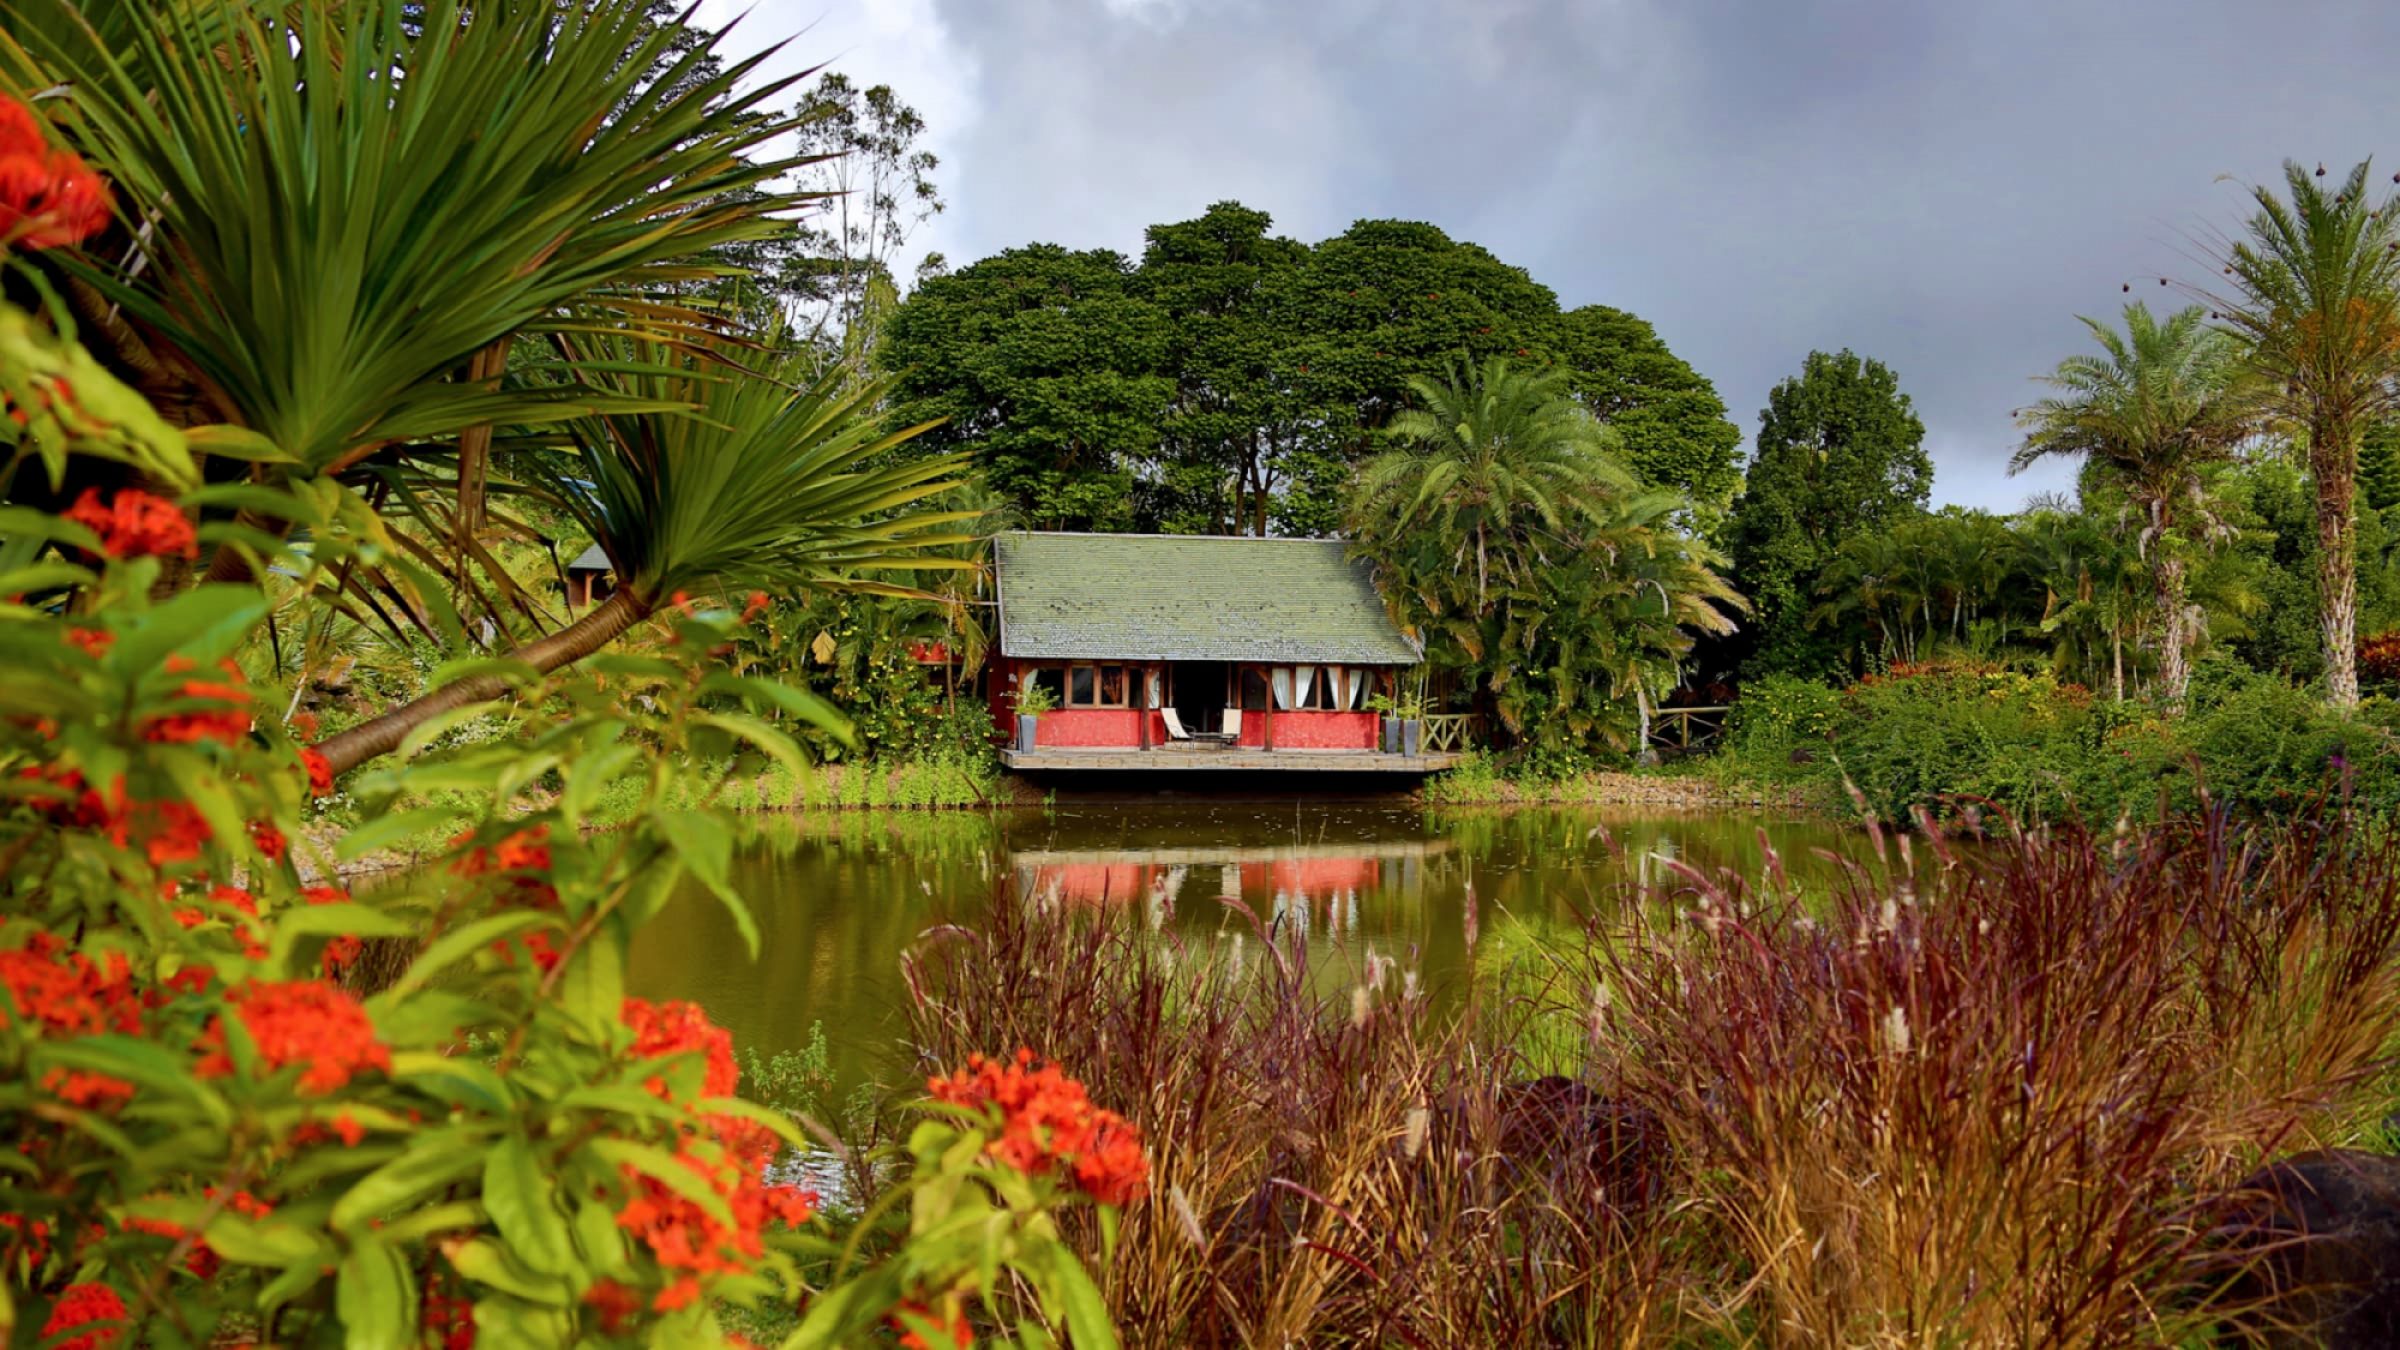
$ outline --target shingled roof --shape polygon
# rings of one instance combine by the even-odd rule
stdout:
[[[1391,622],[1364,566],[1350,561],[1340,540],[1022,532],[998,535],[995,544],[1003,654],[1014,658],[1152,661],[1198,660],[1361,665],[1415,664],[1421,653]]]

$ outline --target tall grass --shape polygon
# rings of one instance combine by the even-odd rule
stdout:
[[[2230,1263],[2209,1202],[2266,1157],[2355,1137],[2385,1105],[2383,1071],[2400,1019],[2391,965],[2400,943],[2400,852],[2333,819],[2269,829],[2201,816],[2118,837],[2045,830],[1969,845],[1877,838],[1878,857],[1803,898],[1771,862],[1763,883],[1685,872],[1592,918],[1588,932],[1437,1016],[1409,973],[1361,951],[1348,997],[1325,998],[1298,945],[1228,899],[1217,938],[1185,942],[1154,921],[1162,896],[1101,915],[1001,904],[985,929],[938,933],[911,958],[912,1029],[927,1068],[1022,1044],[1063,1063],[1149,1134],[1156,1186],[1129,1214],[1102,1286],[1131,1343],[1150,1345],[2028,1345],[2187,1342],[2224,1326]],[[1553,1062],[1561,1045],[1582,1047],[1575,1079],[1534,1080],[1526,1049]]]

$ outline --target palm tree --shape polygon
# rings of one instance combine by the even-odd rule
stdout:
[[[2223,334],[2207,326],[2205,312],[2195,305],[2158,322],[2143,303],[2126,306],[2124,334],[2097,320],[2083,319],[2103,354],[2070,356],[2040,380],[2060,393],[2043,398],[2019,415],[2029,434],[2010,462],[2011,474],[2048,455],[2075,457],[2097,466],[2125,491],[2130,505],[2143,520],[2136,548],[2152,568],[2158,614],[2161,693],[2170,709],[2180,707],[2186,693],[2191,630],[2186,567],[2190,548],[2210,544],[2229,533],[2206,492],[2206,468],[2228,458],[2253,431],[2253,417],[2234,389],[2232,378],[2237,349]]]
[[[210,427],[199,445],[257,460],[261,478],[342,472],[394,446],[458,463],[462,531],[480,514],[481,448],[491,425],[528,425],[626,405],[603,385],[503,368],[510,338],[545,325],[637,324],[657,334],[688,334],[697,316],[668,302],[668,288],[712,273],[708,250],[787,228],[769,217],[798,199],[758,189],[791,165],[744,159],[789,125],[762,109],[789,81],[741,89],[756,60],[712,70],[714,42],[649,18],[644,0],[484,5],[467,0],[100,6],[105,23],[87,22],[74,0],[25,0],[43,19],[0,38],[0,84],[58,92],[61,125],[114,181],[131,227],[108,262],[87,258],[72,277],[93,296],[91,328],[174,423]],[[221,547],[209,570],[222,580],[250,572],[243,549]]]
[[[1488,605],[1494,538],[1523,530],[1565,531],[1573,521],[1587,520],[1634,486],[1633,477],[1615,458],[1616,439],[1572,398],[1564,371],[1513,371],[1504,358],[1493,358],[1473,377],[1439,382],[1419,375],[1408,382],[1424,407],[1405,410],[1393,417],[1386,431],[1395,445],[1364,467],[1357,492],[1361,510],[1396,531],[1421,530],[1456,545],[1455,567],[1472,561],[1478,612]]]
[[[2356,706],[2356,487],[2361,437],[2372,423],[2400,409],[2400,197],[2369,202],[2370,165],[2362,160],[2327,195],[2322,164],[2312,173],[2295,161],[2285,162],[2288,202],[2264,184],[2251,189],[2257,207],[2242,235],[2216,250],[2231,289],[2225,296],[2199,290],[2231,332],[2242,338],[2266,408],[2302,434],[2315,490],[2321,630],[2330,700],[2342,708]]]
[[[646,411],[600,413],[568,423],[566,454],[526,454],[527,474],[601,546],[620,582],[609,598],[559,630],[518,647],[507,656],[545,674],[593,654],[680,594],[725,595],[750,590],[847,589],[897,595],[920,594],[881,577],[902,571],[971,568],[971,560],[938,552],[967,542],[947,526],[976,512],[910,509],[954,488],[961,459],[893,456],[888,452],[927,428],[884,431],[878,411],[885,385],[853,385],[840,367],[821,371],[815,353],[795,350],[739,376],[705,353],[623,340],[577,343],[561,337],[561,353],[602,381],[615,404]],[[495,674],[456,680],[319,745],[337,773],[397,747],[411,731],[448,711],[501,697],[510,686]]]

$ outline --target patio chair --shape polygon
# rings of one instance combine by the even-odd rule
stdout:
[[[1192,739],[1191,735],[1182,724],[1176,709],[1170,706],[1161,708],[1162,718],[1170,741],[1188,741]]]

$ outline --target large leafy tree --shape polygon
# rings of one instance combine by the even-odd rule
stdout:
[[[1421,222],[1367,220],[1311,247],[1274,235],[1268,214],[1223,201],[1196,219],[1151,227],[1143,256],[1128,278],[1114,256],[1073,283],[1078,295],[1124,303],[1076,356],[1077,381],[1061,383],[1052,358],[1011,367],[1011,345],[1050,324],[1045,306],[1026,304],[1030,270],[1061,272],[1070,253],[1044,245],[1014,250],[924,286],[899,308],[878,358],[903,378],[902,419],[941,409],[1000,462],[1020,443],[1054,444],[1064,423],[1106,435],[1107,462],[1070,456],[1084,474],[1103,474],[1091,499],[1061,510],[1057,485],[1012,469],[1000,484],[1034,523],[1077,521],[1096,527],[1314,536],[1337,530],[1349,477],[1378,450],[1392,418],[1412,403],[1411,379],[1439,377],[1452,364],[1505,356],[1526,369],[1556,364],[1575,373],[1574,391],[1595,414],[1618,429],[1645,480],[1691,494],[1697,518],[1711,520],[1730,488],[1737,437],[1709,388],[1634,316],[1596,308],[1561,316],[1556,294],[1484,249]],[[1039,401],[1009,394],[1019,374],[1046,381]]]
[[[2265,184],[2251,189],[2256,208],[2242,232],[2222,248],[2225,293],[2202,292],[2228,328],[2242,339],[2265,405],[2300,434],[2316,498],[2318,611],[2327,695],[2338,706],[2355,706],[2359,696],[2356,666],[2358,590],[2356,529],[2360,446],[2367,429],[2400,407],[2400,196],[2370,199],[2370,165],[2363,160],[2329,188],[2323,172],[2287,160],[2283,196]]]
[[[1306,245],[1272,235],[1268,214],[1224,201],[1194,220],[1150,227],[1138,277],[1143,294],[1163,314],[1171,333],[1165,367],[1175,386],[1159,424],[1158,462],[1141,486],[1137,523],[1170,532],[1266,534],[1294,476],[1295,459],[1309,465],[1331,410],[1308,399],[1300,387],[1304,376],[1285,356],[1290,334],[1277,303],[1308,256]]]
[[[1012,499],[1028,524],[1036,528],[1125,529],[1133,525],[1133,485],[1156,451],[1159,426],[1175,390],[1163,369],[1173,334],[1163,313],[1137,290],[1132,264],[1119,253],[1038,245],[1014,249],[927,282],[889,317],[875,356],[894,376],[892,415],[895,424],[942,423],[919,443],[939,452],[971,450],[992,486]]]
[[[2237,348],[2226,335],[2207,326],[2206,313],[2195,305],[2160,320],[2139,302],[2125,306],[2123,333],[2093,318],[2082,320],[2102,351],[2069,357],[2041,379],[2056,392],[2037,401],[2019,415],[2028,435],[2009,465],[2015,473],[2048,456],[2075,458],[2095,467],[2121,488],[2140,521],[2136,545],[2154,577],[2161,693],[2169,707],[2180,707],[2186,693],[2191,622],[2188,577],[2192,553],[2218,545],[2231,531],[2208,493],[2209,470],[2228,459],[2253,430],[2253,415],[2232,380]]]
[[[1741,482],[1739,429],[1730,419],[1713,385],[1666,346],[1649,323],[1627,312],[1598,304],[1567,311],[1552,325],[1550,341],[1578,400],[1619,435],[1627,465],[1646,483],[1683,494],[1704,534],[1719,528]]]
[[[1813,672],[1835,664],[1835,644],[1810,633],[1808,619],[1820,573],[1847,538],[1884,529],[1926,509],[1933,467],[1922,445],[1924,428],[1888,366],[1846,350],[1833,354],[1811,352],[1800,374],[1777,385],[1760,415],[1760,428],[1741,494],[1735,501],[1726,530],[1736,581],[1758,611],[1749,660],[1757,671]]]

